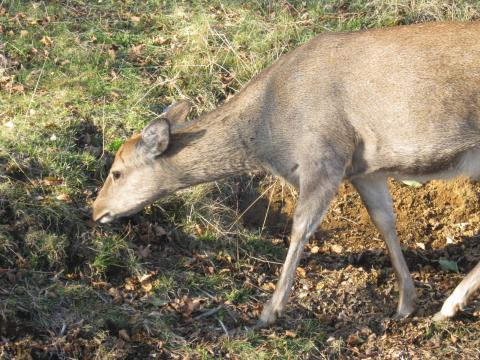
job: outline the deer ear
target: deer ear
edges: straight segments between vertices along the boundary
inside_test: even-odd
[[[169,106],[168,105],[167,109],[159,116],[168,120],[170,124],[175,125],[185,122],[185,120],[191,108],[191,103],[185,99],[180,101],[176,102]]]
[[[155,157],[160,155],[168,148],[170,137],[170,124],[168,120],[164,118],[162,118],[151,121],[142,131],[141,137],[143,146],[150,156]]]

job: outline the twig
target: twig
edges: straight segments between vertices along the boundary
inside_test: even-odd
[[[145,99],[148,94],[153,90],[159,86],[163,85],[168,82],[166,81],[158,81],[152,85],[135,103],[130,109],[130,111],[137,107],[138,104]]]
[[[262,234],[265,228],[266,223],[269,212],[273,197],[275,188],[273,187],[271,192],[270,195],[268,205],[265,213],[265,217],[264,217],[261,229],[260,234]],[[273,183],[276,184],[277,180]]]
[[[249,254],[245,249],[241,248],[239,249],[248,257],[254,260],[259,261],[265,263],[279,265],[284,265],[284,263],[282,263],[274,261],[267,260],[255,257]]]
[[[192,321],[197,321],[203,318],[211,316],[215,314],[219,311],[224,307],[223,303],[222,305],[220,305],[215,308],[209,310],[193,318],[192,317]]]
[[[339,218],[351,223],[357,225],[357,226],[361,225],[359,223],[352,220],[343,216],[338,216]]]
[[[210,298],[210,299],[215,300],[215,297],[206,291],[202,289],[197,287],[196,289],[204,294]]]
[[[229,334],[227,329],[224,324],[220,318],[216,317],[216,318],[220,324],[227,337],[228,340],[229,338]]]
[[[100,157],[102,159],[105,153],[105,104],[106,106],[105,99],[105,95],[103,98],[102,117],[102,153]]]
[[[227,232],[231,232],[230,231],[237,222],[244,216],[247,211],[267,193],[270,189],[274,187],[275,183],[274,183],[270,186],[261,194],[244,210],[230,226],[227,230]]]
[[[29,115],[28,114],[31,108],[31,105],[36,94],[36,93],[39,83],[44,71],[44,69],[47,59],[45,59],[41,69],[41,71],[38,78],[33,92],[29,102],[27,110],[25,115]]]

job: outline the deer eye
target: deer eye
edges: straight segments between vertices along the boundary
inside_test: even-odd
[[[112,171],[112,176],[114,180],[118,180],[121,176],[121,172],[117,171]]]

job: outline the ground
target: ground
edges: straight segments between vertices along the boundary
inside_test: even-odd
[[[290,226],[296,191],[267,175],[250,174],[194,188],[159,201],[139,214],[104,227],[90,221],[91,204],[121,143],[176,99],[189,98],[194,104],[192,118],[227,100],[246,84],[249,79],[284,53],[320,32],[358,30],[429,21],[480,19],[480,5],[475,1],[388,1],[232,1],[222,0],[183,1],[0,1],[0,243],[0,358],[5,359],[163,359],[342,359],[347,358],[396,359],[479,358],[480,305],[477,298],[452,321],[434,325],[430,319],[465,274],[480,260],[479,184],[464,179],[424,184],[389,183],[397,212],[399,236],[418,290],[418,312],[403,321],[393,321],[398,291],[386,249],[351,184],[343,183],[322,225],[306,247],[286,313],[271,329],[257,330],[251,328],[274,288],[288,246]]]

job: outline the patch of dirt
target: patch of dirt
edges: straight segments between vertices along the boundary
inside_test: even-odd
[[[292,223],[291,219],[294,211],[296,202],[295,197],[295,191],[289,187],[281,184],[278,181],[273,183],[269,182],[262,186],[261,181],[265,178],[255,177],[249,181],[241,180],[238,186],[237,196],[238,210],[242,214],[242,219],[243,225],[250,229],[264,229],[268,234],[288,236]]]
[[[480,185],[466,179],[458,179],[454,181],[432,181],[419,188],[410,187],[402,183],[390,180],[389,185],[395,208],[397,229],[400,240],[404,245],[430,249],[439,249],[468,237],[475,237],[480,226],[480,207],[479,196]],[[366,246],[379,247],[382,241],[357,193],[351,184],[346,182],[341,185],[335,198],[331,204],[328,212],[321,224],[315,240],[340,241],[340,245],[350,248],[362,249]],[[244,213],[242,218],[244,225],[250,228],[258,228],[264,226],[266,231],[275,236],[288,236],[291,226],[291,220],[296,204],[296,195],[295,191],[276,183],[271,190],[265,189],[272,184],[259,189],[252,186],[240,189],[239,198],[239,210]]]

